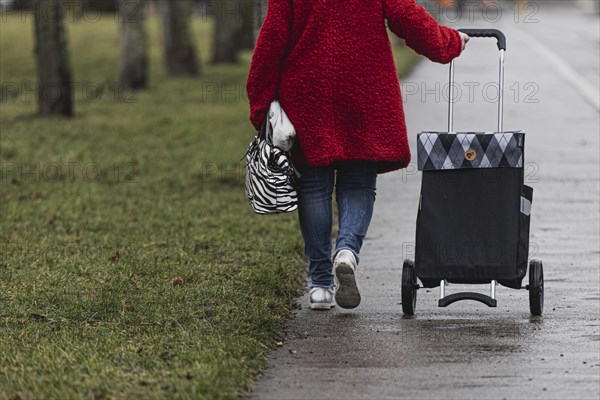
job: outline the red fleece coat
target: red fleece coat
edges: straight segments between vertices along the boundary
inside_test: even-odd
[[[297,131],[297,141],[292,151],[295,163],[307,163],[312,166],[324,166],[340,160],[363,160],[378,161],[379,173],[405,167],[411,161],[399,83],[385,21],[391,30],[417,52],[436,62],[447,63],[461,53],[462,43],[457,31],[441,26],[414,0],[269,0],[267,13],[253,55],[246,87],[251,109],[250,120],[258,131],[272,100],[277,98]]]

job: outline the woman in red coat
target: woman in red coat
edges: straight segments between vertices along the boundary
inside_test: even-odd
[[[247,90],[251,110],[250,119],[255,128],[259,129],[273,100],[277,99],[297,131],[297,140],[292,151],[295,164],[302,175],[299,186],[299,218],[311,280],[311,309],[331,309],[335,301],[343,308],[354,308],[361,302],[356,277],[359,252],[373,212],[377,174],[406,167],[410,160],[410,156],[399,83],[386,26],[417,52],[436,62],[447,63],[460,54],[469,37],[452,29],[441,26],[414,0],[269,0],[268,9],[253,55],[247,83]],[[339,215],[339,229],[333,261],[331,245],[332,225],[332,196],[334,181]]]

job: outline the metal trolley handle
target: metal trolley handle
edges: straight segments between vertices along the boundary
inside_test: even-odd
[[[506,37],[500,30],[494,29],[459,29],[459,31],[468,35],[471,37],[496,38],[500,55],[499,70],[499,85],[498,108],[498,132],[502,132],[503,128],[503,103],[504,81],[504,54],[506,50]],[[448,124],[448,132],[453,132],[453,108],[455,95],[454,90],[454,59],[450,65],[450,70],[449,79],[450,83],[449,88]]]

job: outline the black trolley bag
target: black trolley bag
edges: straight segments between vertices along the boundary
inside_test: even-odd
[[[471,37],[496,37],[500,55],[499,79],[498,132],[472,132],[458,133],[453,131],[454,61],[450,65],[448,132],[420,132],[417,138],[418,169],[423,172],[416,230],[415,260],[404,260],[402,275],[402,307],[405,315],[414,315],[417,290],[421,287],[430,288],[440,286],[438,306],[445,307],[459,300],[474,300],[496,308],[496,284],[519,290],[527,271],[530,215],[533,189],[524,184],[524,153],[525,133],[521,131],[503,131],[504,54],[507,42],[503,33],[495,29],[460,29]],[[529,285],[524,287],[529,291],[530,310],[533,315],[541,315],[543,310],[543,268],[540,260],[532,260],[529,264]],[[446,295],[447,283],[474,284],[490,284],[490,295],[474,292],[463,292]],[[423,285],[417,283],[417,276]]]

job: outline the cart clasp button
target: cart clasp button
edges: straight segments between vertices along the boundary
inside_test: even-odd
[[[477,155],[475,150],[471,149],[470,149],[466,151],[464,155],[465,159],[469,161],[473,161],[476,157]]]

